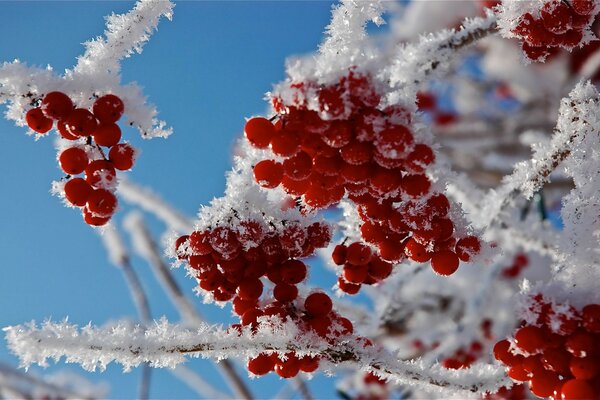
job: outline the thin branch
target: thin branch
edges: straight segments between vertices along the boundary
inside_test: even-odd
[[[132,237],[136,250],[151,266],[155,276],[167,293],[170,299],[184,320],[193,325],[198,325],[203,322],[203,318],[191,302],[185,295],[173,277],[168,267],[163,260],[156,243],[152,238],[149,231],[145,225],[143,219],[139,213],[130,213],[126,219],[126,228]],[[225,360],[216,365],[222,370],[224,375],[230,382],[237,395],[245,399],[252,399],[253,397],[248,387],[235,370],[234,366],[230,361]]]
[[[45,322],[40,329],[32,323],[27,326],[17,326],[5,328],[7,340],[11,350],[20,357],[25,365],[35,363],[46,366],[48,358],[57,359],[64,356],[67,362],[77,362],[87,369],[104,368],[112,361],[123,364],[127,369],[148,361],[155,367],[173,367],[185,361],[185,356],[198,356],[208,358],[222,358],[254,356],[262,352],[274,352],[282,354],[292,351],[301,356],[308,355],[319,356],[322,362],[340,365],[347,364],[364,369],[399,384],[419,385],[429,390],[444,390],[463,395],[492,391],[511,383],[501,366],[481,365],[469,370],[449,371],[439,366],[427,366],[419,361],[400,361],[378,348],[370,347],[350,336],[340,338],[333,344],[301,331],[292,321],[283,323],[277,319],[261,317],[262,324],[255,333],[248,327],[240,333],[228,332],[218,327],[205,325],[197,330],[192,330],[176,325],[170,325],[164,320],[157,322],[154,327],[149,328],[114,325],[103,328],[88,326],[81,329],[74,324]]]

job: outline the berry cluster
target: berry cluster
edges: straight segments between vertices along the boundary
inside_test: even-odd
[[[234,313],[240,317],[240,323],[231,327],[237,329],[247,326],[254,330],[265,320],[260,317],[277,318],[282,321],[292,321],[304,332],[311,332],[332,342],[337,337],[353,333],[353,323],[335,312],[330,297],[322,292],[311,293],[304,300],[299,294],[297,285],[306,279],[308,271],[307,265],[299,259],[313,254],[316,248],[325,248],[331,240],[331,232],[328,225],[317,222],[305,227],[296,222],[285,221],[283,229],[275,230],[273,224],[264,224],[257,220],[247,219],[236,222],[233,226],[218,226],[211,229],[193,231],[189,236],[180,236],[175,243],[176,253],[181,260],[186,260],[198,279],[200,289],[211,293],[216,301],[224,302],[231,301]],[[263,375],[274,370],[280,377],[289,378],[295,376],[299,371],[312,372],[318,368],[319,361],[317,357],[298,357],[293,351],[285,354],[262,354],[248,361],[248,370],[255,375]],[[273,284],[272,292],[266,293],[263,277]]]
[[[551,53],[553,48],[563,48],[569,50],[579,46],[586,41],[585,33],[593,22],[597,6],[595,0],[551,0],[545,2],[537,13],[526,13],[522,15],[512,33],[522,40],[522,48],[527,57],[534,61],[544,61]]]
[[[42,135],[52,129],[56,120],[56,128],[61,137],[72,142],[72,146],[61,151],[58,156],[59,167],[67,174],[63,189],[65,199],[72,205],[82,209],[84,221],[89,225],[98,226],[106,224],[117,209],[117,199],[114,193],[117,184],[116,170],[128,170],[132,168],[135,158],[135,149],[127,143],[119,143],[121,139],[121,130],[116,123],[123,115],[124,105],[120,98],[111,94],[100,97],[93,104],[92,111],[84,108],[77,108],[67,94],[55,91],[44,95],[40,107],[29,110],[26,114],[26,122],[31,129]],[[109,148],[108,158],[104,155],[101,146]],[[85,178],[72,176],[84,173]]]
[[[517,381],[528,381],[530,390],[538,397],[552,397],[556,399],[597,399],[600,395],[600,304],[590,304],[579,310],[569,307],[555,305],[545,300],[542,295],[536,295],[530,311],[538,317],[534,323],[525,324],[517,330],[512,341],[503,340],[495,344],[493,356],[508,367],[508,376]]]
[[[515,278],[520,275],[521,271],[529,265],[529,259],[525,254],[521,253],[515,256],[512,265],[503,269],[501,273],[503,277],[508,278],[506,279],[511,279]]]
[[[354,243],[348,247],[351,258],[348,263],[341,255],[336,263],[345,265],[340,285],[350,293],[358,291],[357,285],[363,283],[375,283],[389,275],[391,267],[388,262],[400,262],[407,256],[415,261],[424,262],[431,260],[433,269],[439,274],[450,275],[456,271],[460,260],[467,261],[480,250],[480,242],[476,237],[454,238],[454,225],[449,216],[450,204],[445,196],[432,190],[432,184],[425,174],[426,168],[434,162],[435,154],[430,146],[417,142],[411,129],[411,112],[400,106],[379,107],[381,97],[370,77],[352,70],[333,85],[321,86],[311,83],[291,84],[285,96],[273,98],[274,109],[279,113],[276,124],[262,117],[251,118],[245,125],[245,137],[254,147],[270,151],[271,158],[260,161],[254,167],[254,178],[260,186],[271,189],[281,186],[289,195],[296,196],[299,203],[314,209],[321,209],[337,203],[346,195],[356,204],[362,221],[361,232],[364,243]],[[340,254],[346,252],[345,247],[337,247]]]

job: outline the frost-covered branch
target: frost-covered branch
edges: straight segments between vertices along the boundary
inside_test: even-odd
[[[231,357],[244,357],[255,356],[262,352],[275,352],[283,354],[292,350],[298,355],[319,355],[323,361],[338,365],[344,364],[355,365],[400,384],[415,385],[464,395],[495,390],[501,386],[510,385],[501,368],[490,365],[481,365],[469,371],[447,371],[438,366],[426,367],[418,361],[408,362],[400,361],[385,353],[351,337],[332,345],[311,335],[300,335],[295,324],[265,319],[255,334],[248,327],[241,334],[235,330],[226,331],[221,328],[205,325],[194,331],[177,325],[171,325],[162,320],[147,329],[122,324],[99,328],[89,325],[82,328],[65,322],[59,323],[46,322],[39,327],[34,323],[4,328],[9,347],[21,360],[22,365],[38,364],[46,367],[48,358],[57,359],[65,357],[66,362],[80,363],[86,370],[105,369],[110,362],[121,363],[126,371],[146,361],[155,367],[173,367],[185,361],[185,356],[223,359]]]
[[[143,45],[148,41],[153,31],[157,29],[159,20],[163,16],[171,20],[174,4],[167,0],[139,0],[131,11],[125,14],[112,14],[106,18],[106,25],[105,38],[98,37],[85,43],[86,49],[85,53],[78,58],[78,62],[72,73],[96,77],[102,73],[116,77],[120,74],[120,61],[135,53],[141,53]]]
[[[182,317],[188,324],[197,326],[203,324],[203,318],[183,292],[172,275],[168,267],[163,260],[156,243],[152,238],[149,232],[140,213],[130,213],[125,220],[125,226],[131,236],[136,252],[147,261],[152,268],[157,279],[161,284],[167,293],[170,299]],[[252,394],[247,386],[237,373],[232,363],[227,360],[223,360],[218,366],[229,381],[238,396],[247,399],[253,398]]]
[[[572,152],[574,143],[594,129],[594,125],[587,120],[595,117],[594,107],[589,107],[590,104],[597,106],[599,100],[598,93],[590,82],[578,84],[569,95],[561,103],[557,125],[554,134],[550,143],[544,146],[538,146],[534,148],[534,153],[531,160],[517,164],[513,173],[505,178],[502,186],[490,192],[483,201],[486,206],[485,215],[481,215],[481,226],[486,226],[492,223],[506,207],[512,203],[517,195],[521,194],[526,198],[530,198],[536,192],[541,189],[548,180],[551,174]]]

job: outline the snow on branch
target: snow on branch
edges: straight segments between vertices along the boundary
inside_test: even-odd
[[[141,52],[143,43],[149,39],[149,35],[156,27],[161,16],[171,17],[173,4],[163,0],[140,0],[130,13],[108,16],[106,39],[98,38],[87,43],[86,53],[80,57],[78,65],[72,70],[67,70],[63,76],[55,74],[50,66],[44,69],[29,66],[17,60],[0,64],[0,104],[9,103],[6,118],[14,121],[19,126],[25,126],[25,115],[28,110],[37,106],[46,93],[60,91],[68,95],[79,107],[89,108],[98,96],[108,93],[116,94],[125,104],[125,124],[137,127],[143,138],[168,137],[172,132],[165,122],[157,119],[157,111],[155,107],[146,103],[146,99],[141,88],[135,83],[124,85],[120,83],[120,60],[135,52]]]
[[[170,324],[163,319],[146,329],[124,323],[99,328],[89,325],[81,328],[66,322],[53,323],[48,321],[38,327],[34,322],[28,324],[4,328],[9,347],[20,359],[23,366],[34,364],[48,366],[47,359],[58,360],[65,356],[66,362],[79,363],[87,370],[104,369],[111,362],[121,363],[127,371],[147,361],[154,367],[166,367],[173,368],[185,361],[185,356],[225,359],[231,357],[251,357],[263,352],[275,352],[281,355],[293,350],[298,356],[317,355],[330,364],[355,364],[384,378],[401,384],[418,385],[430,389],[468,396],[482,392],[493,391],[502,386],[512,385],[499,366],[479,365],[470,370],[448,371],[438,366],[430,367],[418,361],[399,361],[390,355],[353,337],[341,338],[333,345],[312,335],[301,334],[294,323],[260,317],[264,320],[255,333],[246,327],[241,333],[235,330],[226,331],[220,327],[205,325],[193,330]]]
[[[148,41],[152,32],[157,29],[159,20],[163,16],[171,20],[174,4],[167,0],[139,0],[131,11],[125,14],[112,14],[106,18],[106,25],[105,38],[98,37],[85,43],[86,49],[85,53],[78,58],[78,62],[72,73],[97,77],[101,72],[109,75],[118,76],[120,71],[120,61],[135,53],[141,53],[143,45]]]
[[[481,226],[487,226],[497,219],[504,208],[511,204],[518,194],[522,194],[526,198],[530,198],[548,182],[551,174],[571,153],[574,148],[581,151],[576,145],[582,142],[586,135],[594,131],[594,124],[598,117],[598,93],[592,83],[579,83],[571,92],[568,97],[562,100],[559,111],[559,117],[552,140],[547,144],[534,146],[532,159],[517,164],[512,174],[504,178],[502,186],[492,191],[484,198],[482,204],[486,205],[485,211],[479,217]]]
[[[389,78],[390,84],[394,90],[388,95],[390,103],[414,103],[414,97],[419,85],[427,79],[431,79],[434,73],[439,75],[447,71],[458,51],[497,31],[497,17],[488,9],[485,18],[466,19],[459,30],[445,30],[435,34],[431,33],[422,37],[418,42],[400,45],[398,50],[390,55],[389,65],[384,72]]]

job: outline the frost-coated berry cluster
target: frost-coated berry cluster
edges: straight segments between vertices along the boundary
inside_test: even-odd
[[[117,185],[116,170],[128,170],[132,168],[135,158],[135,149],[127,143],[121,143],[121,128],[116,124],[124,112],[124,105],[119,97],[109,94],[99,97],[94,103],[91,111],[84,108],[77,108],[69,96],[64,93],[56,91],[46,94],[41,101],[41,105],[28,111],[25,116],[28,126],[40,135],[44,135],[53,128],[55,121],[57,131],[63,139],[69,141],[69,145],[61,150],[58,155],[58,161],[61,169],[67,174],[62,187],[62,193],[69,204],[81,208],[84,220],[88,225],[99,226],[106,224],[117,209],[117,199],[114,193]],[[104,154],[102,147],[109,147],[108,158]],[[83,173],[85,177],[73,177]]]
[[[531,392],[540,398],[551,397],[557,399],[598,399],[600,395],[600,304],[589,304],[578,310],[573,307],[552,303],[541,295],[536,295],[529,309],[533,316],[532,323],[525,323],[516,331],[512,340],[503,340],[494,345],[494,357],[508,367],[508,375],[515,381],[524,382],[528,381]]]
[[[550,55],[553,49],[560,48],[571,50],[588,42],[594,37],[590,31],[590,27],[598,8],[597,2],[593,0],[552,0],[540,2],[522,2],[531,9],[520,16],[511,31],[514,36],[522,40],[522,48],[526,56],[533,61],[543,61]]]
[[[175,243],[176,253],[180,259],[185,260],[195,273],[201,290],[212,293],[214,300],[221,302],[231,301],[234,313],[240,317],[240,323],[231,327],[239,330],[243,327],[249,327],[254,331],[263,323],[270,323],[269,317],[281,322],[292,321],[304,332],[311,332],[320,337],[332,341],[338,337],[353,333],[353,326],[351,322],[334,311],[332,301],[328,295],[319,291],[311,293],[304,298],[300,295],[297,285],[302,283],[308,276],[308,266],[299,259],[312,255],[316,249],[326,247],[331,240],[330,228],[325,224],[316,222],[305,227],[292,221],[286,221],[280,231],[274,230],[273,225],[256,220],[242,220],[231,226],[218,226],[210,229],[193,231],[189,236],[180,236]],[[284,354],[262,354],[248,361],[248,370],[256,375],[263,375],[273,370],[284,378],[294,377],[299,371],[312,372],[318,368],[319,360],[315,357],[298,357],[292,352]],[[272,291],[264,287],[267,282],[272,283]]]
[[[431,260],[432,269],[440,275],[451,275],[457,270],[460,260],[467,262],[481,249],[480,241],[474,236],[455,238],[454,224],[448,215],[450,208],[449,200],[442,194],[433,191],[425,170],[435,161],[435,154],[431,147],[417,140],[411,128],[412,113],[401,106],[380,107],[382,96],[369,75],[352,70],[333,85],[318,85],[313,82],[292,83],[285,98],[274,95],[271,100],[278,115],[275,123],[260,117],[251,118],[244,128],[247,140],[255,147],[269,151],[271,156],[254,165],[254,179],[264,188],[272,189],[281,185],[285,191],[310,209],[321,209],[337,203],[346,195],[356,204],[362,221],[361,234],[364,242],[337,246],[334,263],[344,266],[339,282],[340,288],[348,293],[356,293],[362,283],[373,284],[387,277],[391,271],[391,263],[402,262],[406,257],[421,263]]]

